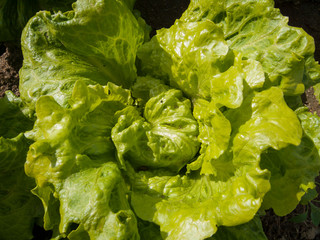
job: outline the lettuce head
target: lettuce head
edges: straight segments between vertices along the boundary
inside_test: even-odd
[[[39,11],[27,24],[22,33],[23,66],[20,72],[20,112],[8,107],[1,119],[22,123],[27,128],[0,128],[5,156],[0,165],[12,167],[18,159],[25,169],[18,173],[31,182],[26,188],[30,198],[40,200],[43,207],[42,218],[44,230],[52,230],[52,239],[163,239],[186,240],[266,239],[259,216],[265,209],[273,209],[276,214],[283,216],[293,211],[308,190],[315,188],[314,180],[320,169],[320,118],[308,112],[298,100],[305,89],[320,82],[320,66],[313,58],[314,40],[301,29],[288,26],[288,19],[280,14],[271,0],[226,0],[192,0],[187,10],[170,28],[160,29],[150,40],[147,25],[134,9],[134,0],[77,0],[67,12]],[[19,214],[23,216],[32,208],[27,200],[26,209]]]

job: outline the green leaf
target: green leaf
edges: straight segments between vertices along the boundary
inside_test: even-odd
[[[121,1],[107,0],[79,0],[73,6],[74,10],[64,13],[58,12],[54,14],[44,11],[39,13],[29,21],[22,36],[22,46],[24,58],[23,66],[20,72],[20,88],[21,98],[33,107],[37,99],[43,95],[51,95],[61,106],[67,106],[76,80],[82,80],[88,84],[105,84],[112,82],[127,87],[131,86],[136,77],[135,61],[137,48],[143,43],[144,33],[134,16],[126,4]]]
[[[60,209],[61,221],[59,227],[60,233],[64,236],[68,235],[69,239],[76,239],[80,236],[88,236],[88,239],[125,239],[129,240],[139,239],[137,225],[137,221],[134,214],[130,209],[129,205],[126,198],[126,187],[121,174],[115,163],[109,163],[104,164],[99,168],[88,169],[71,175],[63,181],[62,185],[57,190],[57,195],[60,202]],[[70,224],[74,223],[79,224],[76,230],[70,231]]]
[[[146,211],[153,212],[153,221],[159,225],[162,232],[166,235],[166,239],[204,239],[215,234],[219,226],[233,226],[246,223],[254,217],[261,205],[263,197],[270,189],[269,181],[270,175],[269,171],[260,169],[260,156],[263,152],[271,147],[278,149],[286,147],[290,144],[299,144],[302,132],[298,118],[295,114],[286,104],[281,90],[276,87],[262,92],[257,92],[245,99],[242,106],[238,109],[231,109],[226,113],[234,132],[231,136],[231,141],[226,151],[217,159],[210,162],[216,169],[217,175],[211,174],[200,174],[200,171],[191,171],[186,175],[171,176],[169,172],[153,171],[140,172],[132,177],[133,191],[138,197],[131,204],[135,210],[138,204],[141,210],[142,205],[147,207]],[[151,215],[144,214],[139,209],[138,216],[150,221]],[[237,117],[241,114],[250,113],[249,120]],[[222,118],[212,118],[214,122]],[[208,104],[208,108],[213,107]]]
[[[188,8],[179,20],[187,22],[200,22],[206,20],[210,20],[219,26],[223,31],[225,40],[231,49],[241,53],[247,59],[253,59],[259,61],[267,75],[266,87],[273,85],[280,86],[286,95],[299,95],[303,93],[305,88],[315,84],[320,81],[320,65],[315,61],[313,56],[315,49],[314,42],[311,36],[310,36],[300,28],[288,26],[288,18],[281,15],[279,9],[274,8],[274,3],[270,0],[247,0],[243,1],[237,0],[229,1],[217,0],[219,1],[192,0]]]
[[[308,215],[308,211],[305,211],[304,213],[297,215],[289,219],[289,221],[296,223],[301,223],[307,220]]]
[[[1,180],[0,191],[0,238],[4,240],[14,240],[16,239],[27,240],[32,238],[32,230],[36,218],[41,216],[42,212],[41,204],[37,198],[30,193],[31,189],[36,185],[33,179],[26,176],[24,172],[24,164],[29,145],[22,133],[16,137],[11,139],[0,137],[0,182]]]
[[[279,151],[270,150],[262,156],[261,167],[268,169],[271,173],[271,191],[267,193],[264,199],[263,206],[266,209],[272,207],[276,214],[282,216],[286,215],[293,211],[308,191],[310,189],[315,188],[315,177],[318,176],[320,169],[320,158],[318,152],[311,139],[305,136],[304,136],[300,145],[298,146],[289,146]]]
[[[315,226],[319,226],[320,222],[320,211],[319,207],[315,206],[311,201],[310,203],[310,208],[311,206],[310,210],[311,208],[310,214],[312,222]]]
[[[159,239],[175,240],[228,239],[266,239],[257,213],[271,207],[277,215],[286,215],[300,202],[312,199],[315,187],[314,180],[320,169],[320,118],[301,108],[299,97],[305,88],[320,81],[320,68],[313,58],[314,46],[312,38],[300,29],[288,26],[287,21],[273,5],[272,0],[232,0],[224,1],[192,0],[186,12],[169,29],[161,29],[149,42],[147,25],[134,9],[134,0],[78,0],[68,12],[39,12],[27,24],[22,37],[24,61],[21,71],[21,100],[8,95],[7,99],[0,100],[0,133],[6,137],[1,139],[0,152],[4,157],[0,164],[6,173],[4,182],[20,179],[15,172],[24,169],[33,185],[25,187],[41,200],[44,210],[43,219],[44,229],[53,231],[52,239],[88,240],[93,239]],[[318,208],[310,205],[314,223],[319,224]],[[29,218],[21,217],[28,225],[37,215],[29,212]],[[19,223],[27,236],[31,227]],[[36,120],[35,125],[29,118],[33,113]],[[20,202],[13,199],[9,204]],[[53,0],[42,0],[49,4]]]
[[[246,80],[249,86],[253,88],[261,87],[264,81],[264,76],[262,68],[258,62],[242,60],[240,55],[233,52],[229,48],[224,40],[222,30],[213,23],[209,21],[190,23],[178,21],[169,29],[161,29],[151,41],[142,46],[138,53],[138,57],[140,58],[142,71],[155,77],[164,79],[169,78],[171,86],[179,88],[189,97],[195,98],[214,99],[214,103],[224,106],[235,108],[240,106],[243,98],[242,92],[243,88],[243,81]],[[165,74],[159,75],[156,69],[159,69]]]
[[[309,112],[308,108],[304,107],[302,107],[298,109],[297,108],[296,112],[301,122],[301,124],[304,130],[306,135],[308,136],[313,140],[314,144],[318,150],[320,155],[320,130],[318,126],[320,125],[320,117],[315,113],[313,113]]]
[[[313,86],[314,91],[314,95],[318,101],[319,103],[320,99],[320,84],[317,84]]]
[[[197,160],[187,165],[188,171],[192,170],[194,171],[201,168],[201,174],[212,174],[216,176],[219,174],[220,178],[224,173],[228,177],[228,171],[220,171],[219,172],[220,168],[232,169],[232,166],[226,167],[224,163],[220,163],[223,166],[220,166],[218,158],[226,151],[229,145],[230,136],[231,132],[231,124],[220,111],[213,102],[210,103],[203,99],[199,99],[196,101],[194,101],[194,109],[193,114],[199,125],[199,133],[198,138],[201,143],[200,155]]]
[[[140,238],[142,240],[147,240],[151,239],[158,240],[162,240],[162,239],[159,226],[151,222],[144,221],[139,219],[138,222]]]
[[[303,196],[300,201],[300,202],[302,205],[306,205],[313,200],[318,196],[317,190],[314,188],[312,189],[308,189],[305,195],[303,195]]]
[[[30,143],[25,137],[23,132],[32,128],[33,122],[28,116],[28,110],[23,105],[20,99],[14,96],[12,92],[7,92],[5,97],[0,99],[0,187],[0,238],[6,240],[22,239],[23,240],[31,239],[33,226],[36,218],[41,216],[42,212],[41,204],[37,198],[31,194],[31,190],[35,185],[34,180],[26,176],[24,172],[24,165],[27,153]]]
[[[172,65],[169,73],[171,85],[180,89],[190,97],[198,97],[210,99],[211,95],[211,89],[215,90],[213,86],[218,85],[219,89],[224,86],[219,86],[219,79],[214,80],[214,76],[219,74],[225,71],[232,66],[234,56],[232,50],[231,52],[223,38],[222,30],[210,21],[206,21],[197,23],[185,23],[177,21],[170,29],[162,29],[158,31],[156,37],[161,47],[169,54],[173,64]],[[224,87],[227,95],[229,90],[234,89],[235,93],[229,93],[236,96],[238,87],[241,93],[242,78],[230,78],[230,83],[235,88],[230,88]],[[229,79],[227,76],[223,83]],[[218,97],[224,96],[222,93]],[[239,97],[234,98],[238,99]]]
[[[192,160],[199,148],[199,144],[197,140],[198,130],[197,124],[191,113],[191,104],[189,100],[183,97],[181,91],[171,89],[167,91],[161,92],[148,100],[145,105],[144,112],[142,117],[136,108],[132,107],[127,108],[117,114],[118,121],[112,130],[112,139],[117,149],[119,161],[124,168],[124,162],[128,161],[136,168],[144,167],[153,168],[168,168],[174,171],[180,170],[188,161]]]
[[[296,110],[296,113],[301,123],[304,133],[301,142],[298,146],[291,145],[279,151],[271,150],[264,154],[262,157],[261,167],[271,171],[271,191],[266,194],[263,204],[265,209],[272,207],[277,215],[283,216],[291,212],[297,206],[300,201],[307,203],[305,199],[311,197],[310,194],[315,187],[314,179],[318,176],[320,169],[319,144],[319,132],[317,126],[319,119],[316,115],[311,114],[306,108],[301,108]]]
[[[286,147],[290,144],[299,145],[302,137],[302,129],[299,121],[296,115],[286,104],[284,100],[282,91],[278,88],[273,87],[264,91],[255,93],[249,108],[246,106],[248,102],[245,102],[243,106],[235,110],[230,110],[226,115],[231,123],[235,122],[236,124],[232,126],[235,133],[234,144],[235,146],[233,150],[236,164],[241,164],[252,161],[255,162],[257,158],[257,153],[261,153],[271,147],[277,150]],[[249,120],[238,118],[240,114],[245,118],[250,118]],[[237,129],[238,125],[242,123],[244,120],[245,123]],[[250,114],[249,116],[245,114]],[[249,142],[253,144],[248,144]]]
[[[59,201],[54,195],[54,188],[52,184],[48,184],[50,185],[43,187],[36,186],[33,190],[32,188],[32,193],[40,199],[42,203],[44,211],[43,218],[43,226],[45,230],[53,230],[53,236],[57,235],[59,232],[58,226],[60,222],[60,218],[59,209],[60,205]]]
[[[28,115],[28,109],[25,108],[23,103],[20,98],[16,97],[12,92],[6,92],[5,98],[0,98],[0,136],[7,138],[11,138],[15,137],[22,132],[32,129],[33,125],[33,120],[30,119]]]
[[[164,92],[170,89],[171,88],[162,81],[158,79],[150,77],[151,76],[147,76],[145,77],[138,77],[137,80],[132,87],[132,96],[137,99],[138,99],[139,103],[142,107],[145,107],[146,102],[152,97],[156,96],[162,92]]]
[[[260,216],[255,216],[250,222],[240,225],[232,227],[221,227],[214,236],[208,239],[213,240],[251,240],[249,239],[256,240],[267,240],[267,238],[263,230],[261,221],[259,217]]]
[[[130,92],[111,83],[106,86],[87,86],[83,81],[76,81],[70,101],[71,108],[63,108],[51,96],[42,96],[37,102],[36,109],[37,119],[33,130],[28,132],[27,136],[35,141],[30,147],[25,166],[25,170],[28,175],[36,179],[37,186],[33,191],[42,201],[45,209],[44,222],[45,229],[53,229],[55,237],[67,237],[71,239],[102,239],[137,239],[138,235],[135,216],[129,207],[126,197],[126,186],[123,181],[122,176],[115,163],[108,162],[114,160],[115,149],[111,139],[111,129],[115,123],[114,115],[118,111],[133,103]],[[76,224],[76,229],[71,229],[72,224]]]
[[[30,147],[26,164],[26,173],[30,176],[36,178],[39,186],[44,186],[48,181],[52,183],[73,173],[85,168],[97,166],[113,158],[115,152],[115,148],[111,140],[111,129],[115,123],[114,114],[128,105],[132,104],[129,91],[116,86],[111,83],[104,87],[97,85],[90,87],[86,86],[84,82],[79,81],[75,84],[71,100],[71,108],[62,108],[51,96],[43,96],[37,101],[36,112],[38,117],[33,130],[28,132],[27,136],[35,141]]]
[[[236,108],[241,105],[243,98],[243,90],[247,85],[252,89],[261,88],[265,81],[265,75],[261,64],[257,61],[251,59],[245,60],[242,55],[231,50],[224,39],[222,30],[209,20],[197,22],[188,22],[176,21],[174,25],[168,29],[160,29],[152,40],[141,47],[138,52],[138,56],[141,61],[140,67],[143,73],[158,78],[165,80],[169,79],[171,86],[181,89],[189,98],[202,98],[216,103],[218,107],[223,106],[230,108]]]
[[[167,52],[163,50],[158,41],[157,37],[153,37],[151,40],[145,43],[138,49],[137,54],[138,60],[137,62],[139,75],[144,76],[151,76],[155,78],[164,80],[167,82],[169,82],[170,75],[172,63],[172,60],[170,56]]]

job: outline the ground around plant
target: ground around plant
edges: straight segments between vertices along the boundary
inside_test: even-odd
[[[276,216],[272,211],[267,211],[265,216],[262,217],[263,228],[269,240],[303,240],[320,239],[320,230],[319,226],[314,226],[309,218],[301,223],[293,223],[290,219],[295,216],[307,211],[307,206],[300,205],[291,214],[281,217]],[[297,27],[301,27],[309,34],[314,37],[316,46],[315,57],[317,61],[320,61],[320,1],[314,0],[295,1],[277,0],[276,7],[280,8],[283,15],[289,16],[289,24]],[[152,34],[155,34],[155,30],[164,27],[168,27],[172,25],[175,19],[179,18],[182,12],[187,8],[189,0],[165,0],[159,1],[137,0],[136,4],[136,8],[140,10],[142,16],[153,29]],[[4,96],[6,90],[11,90],[19,97],[19,69],[21,68],[23,59],[19,42],[0,43],[0,97]],[[313,89],[311,88],[306,90],[302,100],[311,112],[316,112],[320,117],[320,106],[313,94]],[[313,202],[317,205],[316,201],[320,201],[319,197]],[[320,184],[320,178],[318,178],[316,183]],[[320,188],[317,192],[320,193]]]

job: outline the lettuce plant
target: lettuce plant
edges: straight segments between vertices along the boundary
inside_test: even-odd
[[[320,67],[313,57],[314,47],[313,39],[301,29],[287,25],[287,20],[269,0],[224,1],[192,0],[187,10],[169,29],[160,29],[152,39],[148,38],[147,25],[133,9],[134,2],[130,0],[78,0],[71,11],[53,13],[46,11],[38,12],[28,23],[22,33],[23,66],[20,72],[20,98],[19,114],[11,110],[7,114],[29,128],[19,130],[19,136],[26,144],[16,147],[21,153],[19,160],[25,167],[18,172],[26,178],[36,180],[26,187],[41,200],[43,208],[43,228],[53,232],[54,239],[265,239],[259,216],[267,209],[273,209],[276,214],[283,216],[291,212],[309,190],[315,188],[314,180],[320,169],[320,146],[319,117],[310,113],[302,105],[300,96],[306,87],[320,83]],[[17,134],[7,136],[5,128],[2,134],[9,142],[4,148],[4,154],[11,154],[13,145],[17,143]],[[0,232],[2,238],[9,239],[9,234]],[[27,222],[32,222],[39,215],[32,215]]]

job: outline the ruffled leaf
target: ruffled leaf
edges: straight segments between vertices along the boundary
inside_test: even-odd
[[[67,106],[76,80],[81,80],[89,84],[104,84],[111,82],[128,87],[132,84],[136,77],[135,59],[137,48],[143,43],[144,33],[133,14],[124,2],[111,0],[98,0],[94,1],[80,0],[73,5],[74,10],[64,13],[59,12],[54,14],[47,12],[40,12],[29,21],[22,36],[22,46],[24,58],[23,66],[20,72],[20,91],[22,99],[34,106],[37,99],[43,95],[51,95],[60,105]]]

